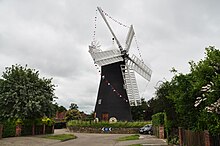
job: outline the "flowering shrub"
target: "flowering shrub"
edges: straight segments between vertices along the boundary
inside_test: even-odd
[[[42,119],[42,123],[46,125],[51,126],[55,123],[55,121],[49,118],[45,117],[43,118]]]

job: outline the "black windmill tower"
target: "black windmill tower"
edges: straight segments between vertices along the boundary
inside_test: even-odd
[[[117,47],[111,50],[103,51],[100,49],[100,45],[94,40],[89,47],[89,52],[93,59],[95,64],[101,66],[101,78],[98,93],[95,109],[95,113],[96,117],[100,120],[108,120],[111,118],[115,118],[121,121],[131,121],[132,119],[131,113],[130,106],[134,106],[141,105],[141,101],[140,99],[137,85],[134,72],[135,70],[139,74],[145,79],[149,81],[151,77],[152,72],[150,68],[145,65],[139,58],[134,55],[133,54],[131,58],[128,53],[131,43],[135,33],[132,25],[130,26],[128,34],[126,40],[125,47],[123,48],[114,33],[106,19],[103,10],[99,7],[97,8],[108,27],[113,37],[117,44],[118,48]]]

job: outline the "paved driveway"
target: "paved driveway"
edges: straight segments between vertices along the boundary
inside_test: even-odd
[[[0,139],[0,146],[127,146],[133,144],[143,144],[147,146],[153,145],[154,146],[160,146],[167,145],[164,140],[158,139],[153,136],[147,135],[141,135],[141,136],[140,140],[124,141],[120,142],[116,141],[117,138],[126,136],[132,134],[102,134],[82,133],[74,133],[78,138],[76,139],[63,142],[61,142],[58,140],[54,140],[42,138],[39,136],[18,137],[6,138]],[[63,129],[59,130],[55,130],[55,134],[58,134],[69,133],[66,129]]]

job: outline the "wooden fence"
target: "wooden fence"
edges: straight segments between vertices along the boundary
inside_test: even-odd
[[[8,127],[4,127],[4,125],[2,124],[0,124],[0,140],[3,137],[9,137],[18,136],[35,135],[46,134],[50,134],[54,133],[54,125],[50,126],[45,125],[41,125],[37,126],[33,125],[27,126],[17,125],[16,128],[10,128],[10,130],[8,130]],[[8,134],[7,132],[4,131],[12,131]]]
[[[185,130],[181,128],[179,128],[179,140],[180,146],[220,146],[220,135],[212,136],[211,136],[207,130],[198,132],[193,131],[189,130]]]
[[[211,136],[210,135],[211,146],[220,146],[220,133],[219,135]]]
[[[205,146],[205,136],[204,132],[195,132],[188,130],[180,129],[179,137],[180,141],[180,145],[189,146]]]
[[[16,127],[16,136],[20,136],[31,135],[37,135],[46,134],[50,134],[54,133],[54,125],[52,126],[40,125],[34,126],[36,125],[24,126],[19,125],[17,126]]]

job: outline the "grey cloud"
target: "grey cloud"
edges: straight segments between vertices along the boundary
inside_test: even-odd
[[[169,71],[172,67],[176,67],[180,72],[189,72],[189,67],[187,62],[191,60],[198,61],[204,57],[204,48],[210,45],[220,46],[219,38],[220,28],[220,19],[219,15],[220,11],[218,7],[220,3],[218,0],[206,1],[202,0],[188,1],[162,0],[146,1],[142,0],[133,2],[128,2],[124,0],[118,1],[103,1],[93,0],[95,1],[83,0],[79,1],[57,0],[52,1],[48,0],[13,0],[9,1],[5,0],[0,0],[0,72],[3,72],[5,67],[14,64],[19,63],[23,65],[27,64],[32,68],[39,70],[41,75],[53,79],[54,84],[59,85],[56,89],[56,94],[59,98],[58,103],[68,107],[71,102],[75,102],[79,105],[80,109],[89,112],[94,109],[100,77],[87,50],[93,35],[95,11],[97,6],[101,6],[105,11],[115,18],[128,25],[133,23],[142,57],[145,62],[151,66],[153,73],[151,81],[148,83],[141,78],[138,81],[140,92],[147,99],[151,98],[154,94],[156,83],[164,78],[168,80],[173,76]],[[96,35],[97,40],[101,43],[103,50],[112,46],[111,35],[98,12]],[[127,29],[121,27],[109,20],[118,37],[123,45],[127,33]],[[130,53],[140,56],[134,41],[133,41]]]

